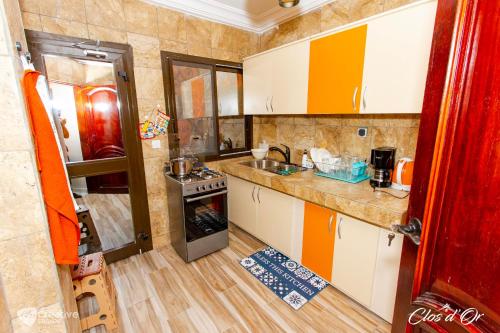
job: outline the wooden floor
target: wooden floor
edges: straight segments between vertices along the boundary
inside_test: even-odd
[[[131,214],[130,201],[129,194],[111,194],[91,193],[76,199],[77,203],[85,205],[89,210],[100,238],[103,251],[121,247],[126,244],[134,241],[134,231],[133,222]]]
[[[251,254],[265,245],[240,229],[232,226],[230,230],[230,246],[224,249],[186,265],[170,247],[155,250],[110,265],[118,296],[119,317],[121,329],[116,332],[132,333],[177,332],[390,332],[390,325],[330,286],[323,290],[297,312],[275,295],[239,265],[239,260]],[[104,332],[104,330],[94,329],[89,332]]]

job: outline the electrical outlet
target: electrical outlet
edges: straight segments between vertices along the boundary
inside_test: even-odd
[[[357,130],[357,135],[360,137],[367,137],[368,132],[368,128],[366,127],[359,127]]]
[[[161,147],[161,141],[159,140],[152,140],[151,143],[153,149],[160,149]]]

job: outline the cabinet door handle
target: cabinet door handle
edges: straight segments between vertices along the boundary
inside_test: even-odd
[[[341,227],[343,222],[343,218],[341,217],[340,217],[338,226],[337,231],[339,240],[340,239],[342,238],[341,235]]]
[[[331,231],[333,220],[333,214],[331,214],[329,219],[328,230],[328,231],[330,235]]]
[[[352,107],[354,112],[356,111],[356,100],[358,89],[358,87],[355,87],[353,95],[352,103]]]
[[[266,108],[267,112],[269,112],[269,108],[268,104],[269,100],[269,97],[266,97]]]
[[[253,187],[252,196],[253,202],[255,202],[255,198],[254,193],[255,195],[255,190],[256,186]]]
[[[364,88],[362,100],[363,109],[366,110],[366,96],[367,86],[364,87]]]
[[[271,96],[270,102],[271,112],[274,112],[273,103],[273,97],[275,96]]]
[[[259,204],[261,203],[260,198],[260,192],[261,188],[259,187],[258,186],[257,197]]]

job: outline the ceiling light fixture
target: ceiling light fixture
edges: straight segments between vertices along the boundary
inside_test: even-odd
[[[279,0],[279,5],[284,8],[290,8],[295,6],[301,1],[299,0]]]

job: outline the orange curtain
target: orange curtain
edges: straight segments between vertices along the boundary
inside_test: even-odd
[[[25,71],[23,83],[35,146],[43,193],[47,214],[52,245],[56,263],[61,264],[78,264],[78,247],[80,236],[78,221],[71,195],[69,191],[65,172],[51,124],[43,103],[37,91],[36,86],[40,73],[35,71]]]

